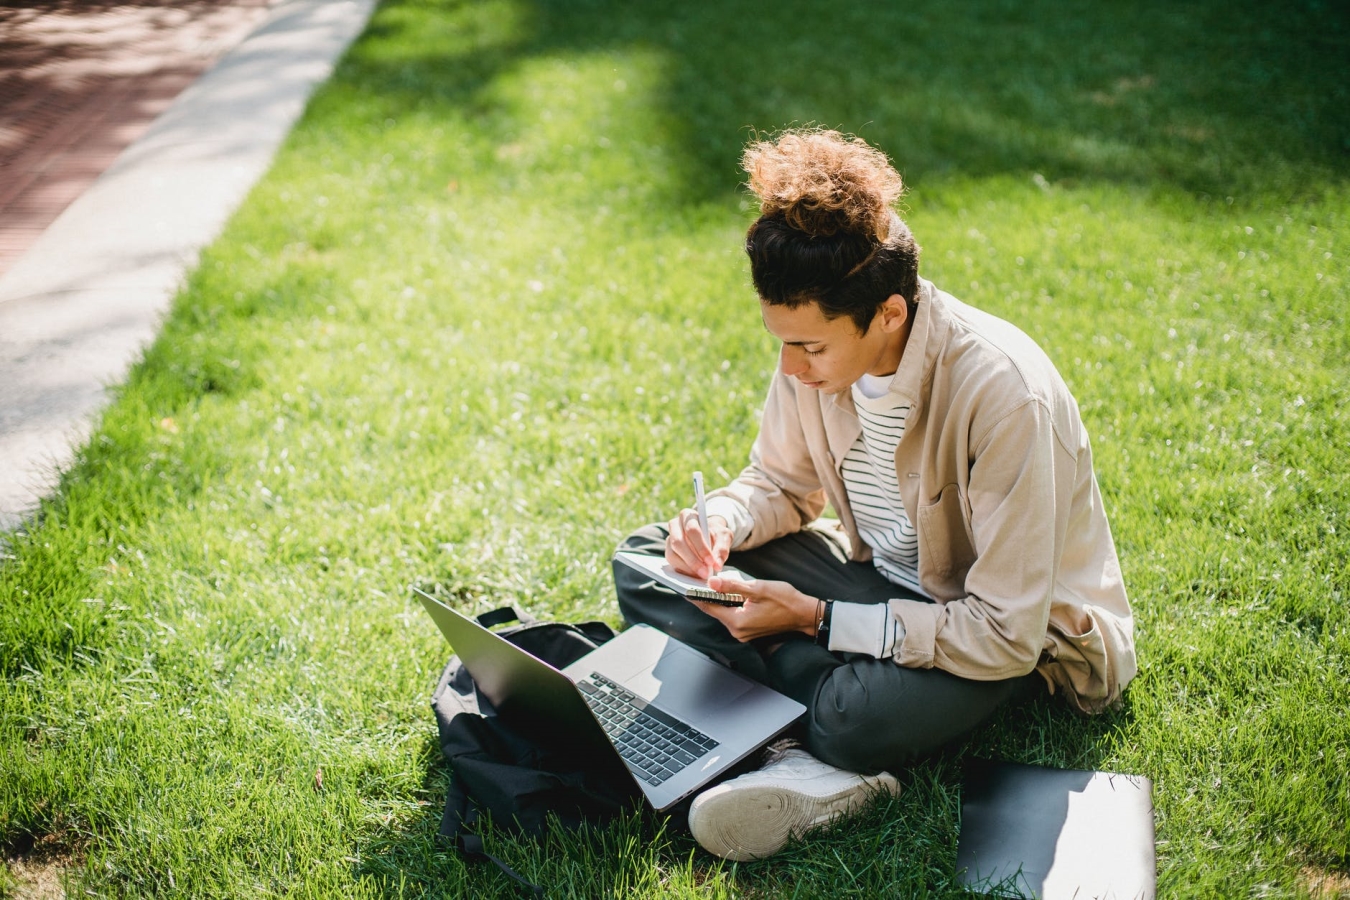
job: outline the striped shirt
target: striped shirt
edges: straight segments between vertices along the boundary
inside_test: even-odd
[[[888,580],[925,596],[917,575],[918,539],[900,494],[895,459],[896,448],[904,433],[909,407],[900,397],[889,393],[890,378],[864,376],[852,389],[854,403],[863,432],[843,459],[842,472],[849,501],[860,536],[873,551],[874,566]]]
[[[899,491],[895,452],[905,430],[909,406],[888,390],[893,377],[863,376],[851,390],[862,433],[844,458],[841,468],[847,495],[860,537],[872,549],[874,567],[889,581],[927,598],[917,576],[918,538]],[[828,649],[868,654],[877,658],[893,657],[906,633],[899,619],[891,615],[887,604],[834,603]]]

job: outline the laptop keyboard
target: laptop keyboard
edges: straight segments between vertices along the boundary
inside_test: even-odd
[[[657,786],[718,745],[717,741],[656,708],[601,674],[591,673],[588,678],[577,682],[577,686],[634,774],[649,784]]]

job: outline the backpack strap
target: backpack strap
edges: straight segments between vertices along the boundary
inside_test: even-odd
[[[522,624],[530,624],[536,621],[534,616],[512,605],[508,605],[481,614],[476,617],[476,621],[484,627],[490,629],[509,622],[518,622]]]
[[[481,836],[471,830],[479,818],[479,812],[453,778],[447,794],[446,805],[438,835],[449,840],[458,851],[470,860],[486,859],[491,862],[503,873],[538,898],[544,898],[543,888],[525,879],[499,858],[486,852]]]
[[[458,784],[456,779],[452,778],[447,793],[445,808],[438,834],[459,848],[460,837],[467,827],[470,810],[468,797]],[[475,809],[472,814],[475,821],[478,816]]]

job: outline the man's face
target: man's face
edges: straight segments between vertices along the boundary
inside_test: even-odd
[[[793,308],[761,302],[761,312],[766,329],[782,342],[779,367],[783,374],[795,378],[806,387],[832,393],[847,389],[865,373],[881,376],[895,373],[903,349],[907,308],[897,294],[879,310],[866,334],[859,334],[851,317],[824,318],[817,303],[809,303]]]

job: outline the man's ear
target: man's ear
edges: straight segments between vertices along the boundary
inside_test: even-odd
[[[909,318],[909,307],[905,298],[897,293],[889,296],[883,303],[879,309],[882,330],[888,333],[893,333],[903,328]]]

